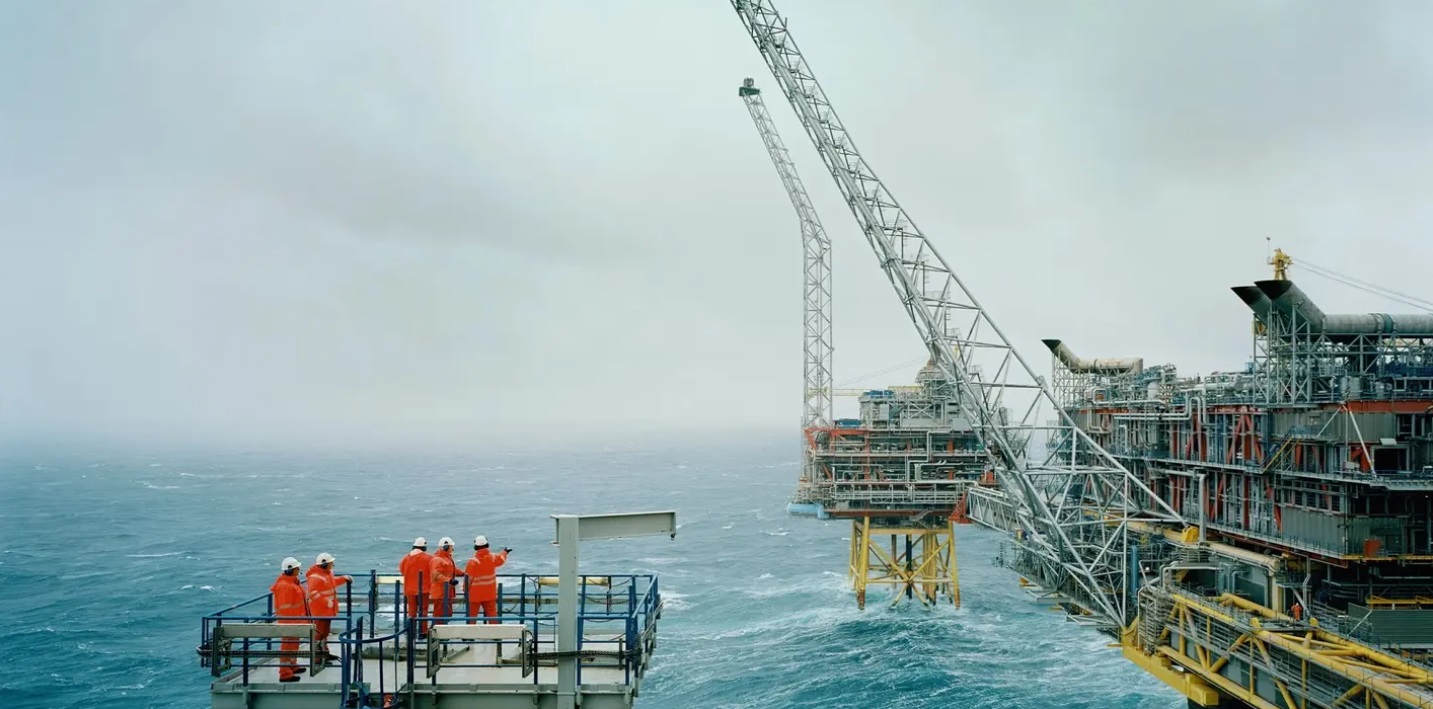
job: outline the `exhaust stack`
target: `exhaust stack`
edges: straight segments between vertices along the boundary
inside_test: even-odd
[[[1355,314],[1325,314],[1296,284],[1288,280],[1263,280],[1255,282],[1254,287],[1242,286],[1233,288],[1234,292],[1246,303],[1260,320],[1266,322],[1271,312],[1286,317],[1293,317],[1313,334],[1347,338],[1367,335],[1397,337],[1433,337],[1433,314],[1389,314],[1377,313]]]
[[[1114,358],[1084,359],[1076,357],[1072,351],[1059,339],[1045,339],[1041,340],[1051,351],[1071,372],[1086,374],[1137,374],[1143,372],[1143,358]]]
[[[1251,309],[1258,320],[1267,326],[1272,307],[1272,301],[1257,286],[1235,286],[1231,290]]]

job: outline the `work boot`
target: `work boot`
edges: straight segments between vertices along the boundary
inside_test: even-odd
[[[300,675],[305,673],[307,669],[306,667],[298,667],[293,670],[293,675]]]
[[[285,677],[280,677],[278,681],[284,683],[295,682],[300,681],[301,678],[297,676],[289,676]]]

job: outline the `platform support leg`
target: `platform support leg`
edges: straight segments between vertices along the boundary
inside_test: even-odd
[[[929,606],[945,601],[959,607],[960,602],[954,524],[946,519],[937,527],[874,523],[867,517],[853,521],[849,571],[858,607],[864,610],[868,589],[872,586],[886,585],[892,589],[892,607],[905,599],[919,600],[922,605]],[[882,537],[890,537],[889,545],[883,543]]]

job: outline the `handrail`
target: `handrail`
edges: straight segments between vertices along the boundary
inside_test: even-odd
[[[278,616],[273,612],[272,593],[258,595],[201,618],[201,663],[219,677],[221,663],[213,645],[214,628],[227,624],[332,621],[336,632],[327,645],[339,655],[340,701],[365,700],[370,694],[391,695],[404,691],[413,692],[416,670],[427,662],[418,633],[420,625],[494,622],[523,625],[531,635],[522,648],[524,678],[530,673],[535,685],[546,662],[557,658],[554,635],[557,618],[556,592],[546,583],[552,574],[499,574],[498,617],[478,619],[465,615],[433,616],[427,605],[427,593],[421,594],[424,607],[411,616],[407,613],[401,576],[380,574],[376,570],[356,577],[346,590],[342,604],[335,616]],[[589,638],[579,633],[577,652],[595,657],[615,658],[623,669],[623,682],[629,686],[642,673],[657,618],[663,608],[656,574],[606,574],[585,576],[580,586],[579,627],[615,624],[612,637]],[[251,658],[270,662],[284,651],[273,648],[278,638],[248,639],[223,657],[243,660],[243,673],[233,679],[248,687]],[[399,663],[396,668],[385,667],[374,685],[364,674],[364,656],[377,647],[378,656]],[[451,605],[468,606],[466,585],[445,590]],[[380,619],[391,615],[384,607],[391,602],[392,629],[379,636]],[[509,639],[458,641],[467,644],[513,642]],[[395,670],[400,675],[397,687],[390,686]],[[366,579],[368,589],[352,588]],[[540,645],[551,645],[551,650],[540,650]],[[512,666],[501,661],[491,666]]]
[[[236,604],[210,615],[214,617],[220,616],[228,612],[258,601],[266,601],[271,598],[272,594],[270,593],[266,593],[261,595]]]

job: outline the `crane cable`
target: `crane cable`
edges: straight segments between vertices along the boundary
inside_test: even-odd
[[[1339,273],[1300,258],[1295,260],[1292,265],[1296,267],[1302,267],[1307,272],[1342,284],[1363,291],[1428,312],[1433,313],[1433,302],[1428,301],[1348,276]]]
[[[909,367],[927,360],[926,356],[894,365],[878,371],[871,372],[855,378],[847,380],[835,388],[851,388],[858,383],[902,369]]]

